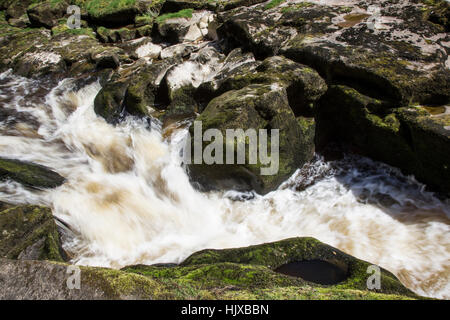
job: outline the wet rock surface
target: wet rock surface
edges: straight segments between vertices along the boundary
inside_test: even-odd
[[[0,158],[0,179],[4,180],[7,179],[11,179],[30,187],[41,188],[54,188],[63,184],[65,180],[64,178],[55,172],[45,167],[31,163],[10,159],[6,159]]]
[[[20,207],[13,207],[0,212],[0,224],[1,228],[0,239],[1,248],[0,249],[0,257],[3,258],[23,260],[44,260],[63,261],[68,258],[61,246],[59,233],[51,212],[49,208],[34,206],[22,206]]]
[[[147,266],[141,265],[126,267],[119,271],[110,269],[90,267],[80,267],[80,290],[72,290],[67,286],[68,278],[74,271],[68,272],[70,265],[45,261],[21,261],[0,259],[0,282],[2,288],[0,299],[101,299],[260,299],[265,297],[275,299],[328,299],[339,298],[353,299],[357,298],[370,299],[415,299],[419,298],[407,289],[389,272],[382,270],[382,290],[370,292],[366,288],[365,270],[369,264],[346,255],[335,249],[310,238],[297,238],[269,244],[238,249],[220,250],[206,250],[195,254],[180,265],[161,265]],[[276,265],[299,257],[310,258],[332,259],[335,263],[344,263],[348,268],[348,279],[335,286],[321,286],[297,277],[286,276],[272,270]]]

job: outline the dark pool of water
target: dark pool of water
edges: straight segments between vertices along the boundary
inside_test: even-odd
[[[343,281],[347,278],[347,271],[340,267],[334,264],[321,260],[310,260],[308,261],[298,261],[289,263],[281,266],[274,271],[276,272],[295,277],[299,277],[307,281],[319,284],[326,285],[331,285],[339,283]]]

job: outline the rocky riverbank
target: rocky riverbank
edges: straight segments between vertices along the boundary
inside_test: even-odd
[[[312,161],[315,151],[327,155],[331,145],[384,162],[414,176],[443,198],[450,196],[450,66],[449,5],[447,1],[411,0],[358,1],[198,0],[124,0],[114,1],[92,0],[0,0],[0,71],[12,70],[14,74],[54,84],[65,78],[75,78],[80,85],[99,80],[102,88],[95,99],[95,112],[110,124],[118,125],[129,115],[145,119],[158,118],[166,129],[183,121],[202,120],[203,129],[273,129],[280,129],[280,170],[276,176],[260,175],[261,163],[229,166],[192,164],[187,169],[193,184],[203,191],[216,190],[256,191],[262,195],[275,190],[298,169]],[[134,266],[119,271],[82,267],[82,291],[71,291],[65,287],[67,255],[61,247],[58,232],[49,209],[38,207],[12,207],[1,204],[1,237],[0,284],[7,289],[0,293],[2,298],[83,298],[87,299],[134,298],[272,298],[353,299],[418,298],[389,273],[382,270],[382,290],[368,291],[366,285],[368,264],[312,239],[301,238],[249,248],[197,253],[178,266]],[[0,177],[37,189],[54,188],[64,183],[64,178],[50,169],[27,162],[1,158]],[[326,286],[274,272],[285,265],[316,260],[331,264],[346,275],[340,283]],[[68,5],[80,6],[81,29],[68,28]],[[124,166],[112,166],[110,172],[124,172]],[[6,120],[9,114],[0,107],[0,120]]]
[[[380,289],[371,291],[367,289],[368,269],[372,264],[357,259],[312,238],[294,238],[278,242],[238,249],[218,250],[205,250],[194,254],[179,265],[130,266],[120,270],[89,267],[80,267],[80,290],[71,288],[67,285],[73,272],[63,260],[67,259],[61,246],[56,225],[53,220],[49,208],[27,206],[10,208],[0,213],[0,222],[3,230],[0,239],[1,248],[0,257],[0,299],[415,299],[420,298],[404,287],[396,277],[382,268]],[[283,274],[280,270],[283,266],[302,261],[319,261],[326,264],[325,269],[316,266],[307,281],[297,276]],[[327,277],[327,285],[321,285],[319,277]],[[295,267],[301,271],[302,267]]]

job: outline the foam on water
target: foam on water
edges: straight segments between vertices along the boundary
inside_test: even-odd
[[[45,86],[37,82],[3,73],[0,77],[0,100],[5,117],[0,112],[0,156],[32,161],[52,168],[67,178],[67,182],[56,190],[42,191],[31,190],[11,181],[0,182],[0,201],[12,203],[36,203],[50,206],[57,217],[68,225],[64,246],[77,264],[119,268],[128,265],[179,262],[194,252],[206,248],[225,248],[245,246],[299,236],[311,236],[357,257],[380,265],[396,274],[404,284],[419,294],[441,298],[450,298],[450,204],[435,197],[412,178],[404,176],[391,167],[360,157],[348,157],[342,161],[326,162],[318,156],[314,163],[300,170],[277,190],[265,196],[232,192],[202,194],[193,188],[182,166],[180,153],[187,131],[184,126],[167,135],[156,120],[151,122],[130,118],[115,127],[94,114],[93,101],[101,85],[92,83],[79,89],[74,80],[66,79],[46,94],[36,94],[48,90]]]

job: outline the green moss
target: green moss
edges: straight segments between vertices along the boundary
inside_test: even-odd
[[[315,6],[313,3],[309,2],[303,2],[301,3],[292,5],[287,7],[283,7],[281,11],[283,13],[287,13],[295,11],[303,10],[303,9]]]
[[[86,2],[86,8],[89,14],[93,16],[98,16],[110,13],[112,13],[124,8],[128,8],[133,6],[136,4],[136,0],[91,0]]]
[[[51,188],[56,187],[64,183],[64,178],[58,174],[44,167],[30,163],[27,163],[15,160],[8,159],[4,159],[0,158],[0,179],[4,179],[9,178],[29,186],[41,188]]]
[[[12,259],[17,259],[22,252],[32,246],[36,246],[33,259],[45,260],[64,261],[58,232],[50,208],[34,206],[23,206],[21,207],[14,207],[6,210],[0,213],[0,224],[2,227],[2,233],[0,233],[0,257]]]
[[[92,28],[84,27],[77,29],[72,29],[67,26],[67,21],[66,19],[62,19],[57,26],[53,27],[51,31],[52,31],[52,35],[55,36],[62,34],[75,35],[86,35],[94,39],[96,39],[96,37],[95,33]]]
[[[321,288],[306,286],[302,287],[285,287],[265,289],[239,290],[240,291],[233,290],[225,291],[221,298],[228,300],[414,300],[414,298],[398,295],[382,294],[359,290],[342,290],[331,288]]]
[[[264,9],[267,10],[274,8],[278,6],[286,0],[272,0],[266,5],[265,5]]]
[[[138,26],[150,25],[154,23],[155,17],[149,14],[144,15],[136,16],[135,21],[135,25]]]
[[[414,299],[419,298],[402,285],[395,276],[381,268],[381,290],[375,291],[367,290],[366,282],[369,275],[366,270],[371,264],[357,259],[312,238],[294,238],[277,242],[243,248],[220,250],[204,250],[194,254],[179,266],[168,267],[164,266],[132,266],[122,269],[122,271],[138,274],[172,286],[176,283],[179,287],[183,287],[201,297],[205,297],[205,292],[209,292],[210,296],[216,299],[316,299],[324,300],[333,299],[381,300],[386,299]],[[299,278],[282,275],[273,271],[277,267],[290,262],[317,259],[326,261],[348,269],[348,279],[336,285],[323,286],[305,281]]]
[[[174,13],[169,13],[161,15],[162,16],[157,17],[156,22],[160,24],[169,19],[180,18],[192,18],[192,15],[194,10],[192,9],[184,9]]]

